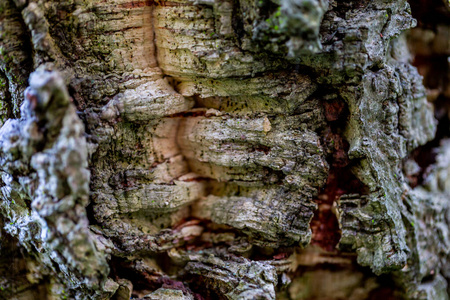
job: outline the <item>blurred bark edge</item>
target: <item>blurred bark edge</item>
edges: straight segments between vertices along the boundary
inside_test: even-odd
[[[343,299],[450,299],[450,259],[450,3],[445,0],[367,0],[349,1],[327,0],[108,0],[5,0],[0,2],[0,299],[278,299],[282,300]]]

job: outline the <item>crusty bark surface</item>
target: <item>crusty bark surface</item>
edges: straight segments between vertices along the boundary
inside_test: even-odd
[[[171,1],[89,0],[9,0],[0,2],[0,95],[2,126],[0,133],[1,205],[4,242],[0,264],[0,298],[29,297],[31,288],[40,288],[42,299],[375,299],[447,299],[450,275],[449,190],[450,149],[447,116],[449,66],[437,68],[443,79],[435,83],[429,58],[450,56],[448,20],[437,18],[433,22],[418,13],[420,30],[407,31],[417,25],[406,0],[343,1],[331,0],[175,0]],[[12,254],[16,239],[23,254],[15,258],[27,279],[18,281],[6,273],[3,258]],[[450,14],[447,1],[435,0],[439,16]],[[413,56],[428,88],[412,63]],[[434,115],[433,103],[441,114]]]

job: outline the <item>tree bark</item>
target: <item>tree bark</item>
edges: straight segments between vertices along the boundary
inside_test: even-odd
[[[92,0],[7,0],[0,2],[0,118],[1,221],[0,298],[41,299],[365,299],[449,299],[450,270],[450,170],[449,109],[450,4],[446,0],[410,1],[418,27],[405,0],[344,1],[330,0],[174,0],[170,1]]]

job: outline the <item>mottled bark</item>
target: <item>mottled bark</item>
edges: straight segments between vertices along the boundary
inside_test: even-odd
[[[0,146],[2,243],[0,265],[0,298],[45,299],[375,299],[448,299],[450,274],[450,182],[449,100],[450,8],[447,0],[411,1],[418,28],[406,0],[343,1],[331,0],[175,0],[171,1],[89,0],[5,0],[0,3],[0,93],[1,113]],[[430,18],[422,5],[430,4],[438,17]],[[9,277],[6,264],[13,260],[15,273]]]

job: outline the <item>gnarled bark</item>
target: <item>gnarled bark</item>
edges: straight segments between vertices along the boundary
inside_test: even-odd
[[[429,93],[412,61],[408,40],[420,71],[429,65],[424,57],[449,56],[448,21],[438,19],[433,22],[418,14],[421,27],[436,26],[426,35],[408,30],[417,24],[406,1],[266,0],[81,1],[11,0],[0,3],[0,97],[3,126],[0,130],[1,214],[8,240],[15,238],[24,249],[28,282],[12,282],[2,273],[0,284],[11,295],[28,295],[27,288],[35,286],[49,290],[43,298],[108,299],[373,299],[380,296],[413,299],[448,299],[449,267],[449,170],[448,125],[440,114],[433,115],[433,101],[443,114],[448,113],[448,66],[439,70],[447,75]],[[450,14],[447,1],[434,0],[442,15]]]

